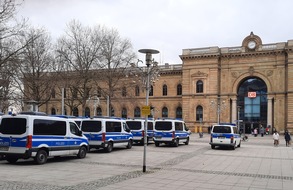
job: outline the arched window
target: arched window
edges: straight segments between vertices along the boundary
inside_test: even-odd
[[[57,109],[53,108],[51,110],[51,115],[56,115],[56,110]]]
[[[151,84],[149,91],[149,96],[153,96],[153,86]]]
[[[97,107],[96,114],[97,112],[97,116],[102,116],[102,109],[99,107]]]
[[[203,93],[203,82],[200,80],[198,80],[196,84],[196,93]]]
[[[135,96],[140,96],[140,89],[138,85],[135,87]]]
[[[182,86],[183,85],[179,84],[177,86],[177,95],[182,95]]]
[[[168,108],[167,107],[163,107],[162,110],[162,117],[168,117]]]
[[[167,86],[165,83],[163,86],[163,96],[167,96],[167,91],[168,93]]]
[[[126,108],[122,108],[121,117],[123,118],[127,118],[127,109]]]
[[[85,112],[84,116],[86,117],[90,117],[90,108],[88,107],[85,108]]]
[[[122,90],[122,97],[126,97],[127,92],[126,91],[126,87],[123,87]]]
[[[56,89],[52,89],[51,93],[51,97],[54,98],[55,98],[56,93],[55,90]]]
[[[182,107],[177,107],[176,110],[176,118],[182,118]]]
[[[78,117],[79,115],[79,113],[77,112],[79,112],[77,107],[74,107],[73,110],[73,116],[74,116]]]
[[[134,117],[141,117],[141,111],[139,107],[136,107],[134,110]]]
[[[196,109],[196,121],[202,121],[203,119],[203,107],[201,106],[197,106]]]

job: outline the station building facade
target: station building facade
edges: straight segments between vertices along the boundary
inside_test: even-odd
[[[252,129],[262,127],[267,128],[271,131],[275,129],[281,132],[287,129],[293,132],[293,39],[286,42],[268,43],[263,43],[260,37],[252,33],[244,38],[239,46],[233,47],[212,47],[185,49],[184,48],[180,57],[183,64],[171,65],[166,64],[161,66],[160,77],[156,83],[152,85],[151,95],[149,97],[149,103],[154,109],[152,113],[155,118],[166,117],[180,118],[184,119],[188,126],[194,131],[201,127],[206,132],[209,126],[216,123],[238,123],[246,133],[250,133]],[[130,97],[114,98],[111,103],[113,108],[111,115],[126,117],[135,117],[140,116],[141,107],[145,104],[145,91],[141,90],[139,94],[136,93],[138,89],[133,89],[135,95]],[[60,99],[56,98],[39,108],[39,110],[49,113],[53,111],[60,114]],[[99,98],[99,104],[96,108],[95,114],[106,115],[107,99]],[[94,106],[89,104],[87,111],[89,115],[93,112]],[[83,115],[79,107],[75,114]]]

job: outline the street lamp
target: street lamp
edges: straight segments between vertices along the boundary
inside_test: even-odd
[[[146,75],[147,73],[146,88],[146,106],[148,106],[149,93],[150,85],[150,67],[153,62],[152,58],[152,54],[158,54],[159,52],[158,50],[150,49],[139,49],[138,52],[146,54],[146,64],[147,68]],[[145,117],[144,134],[144,144],[143,161],[143,172],[146,172],[146,156],[147,138],[147,132],[148,120],[148,116],[146,113]],[[157,64],[154,64],[155,67],[157,67]]]
[[[217,101],[218,102],[216,102],[212,100],[210,104],[211,106],[217,110],[217,124],[220,124],[220,115],[222,111],[226,108],[226,105],[224,99],[222,102],[220,96],[218,96]]]

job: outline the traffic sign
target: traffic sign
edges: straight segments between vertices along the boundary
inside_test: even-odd
[[[144,116],[147,116],[151,114],[150,107],[151,106],[142,106],[141,114]]]

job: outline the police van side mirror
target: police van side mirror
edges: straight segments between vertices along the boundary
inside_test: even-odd
[[[78,132],[78,136],[82,136],[83,133],[80,129]]]

